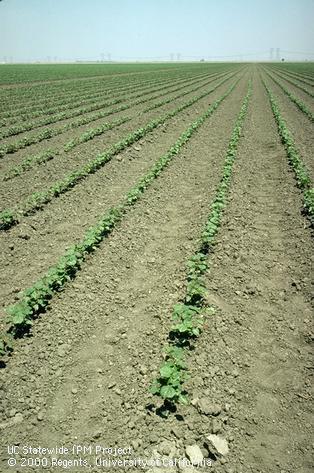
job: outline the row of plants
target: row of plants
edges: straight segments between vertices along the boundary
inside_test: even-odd
[[[203,329],[206,316],[211,315],[214,311],[213,307],[209,307],[206,301],[206,289],[205,276],[209,268],[209,255],[213,250],[225,207],[227,202],[227,197],[231,182],[232,170],[237,154],[238,145],[247,111],[252,89],[251,80],[248,86],[248,91],[243,101],[228,145],[221,179],[210,207],[210,212],[199,241],[195,252],[187,262],[187,269],[186,290],[184,298],[178,303],[174,305],[172,312],[172,325],[169,332],[167,345],[164,351],[164,360],[159,370],[159,374],[150,387],[150,392],[162,400],[163,405],[159,408],[161,415],[167,415],[170,410],[174,411],[177,403],[187,404],[188,398],[184,385],[189,376],[186,361],[186,356],[193,347],[196,340],[200,335]]]
[[[87,102],[93,99],[95,100],[101,97],[116,93],[117,91],[122,92],[130,90],[136,90],[150,83],[145,81],[146,83],[122,85],[116,84],[110,88],[105,86],[104,84],[92,89],[88,89],[84,94],[82,91],[76,91],[61,97],[54,95],[51,100],[40,101],[33,99],[28,106],[24,106],[20,108],[12,107],[12,111],[6,112],[5,116],[0,118],[1,123],[6,126],[15,124],[23,120],[39,117],[43,115],[49,115],[64,111],[68,109],[81,107]]]
[[[286,122],[282,116],[277,102],[269,86],[263,81],[266,90],[269,98],[272,110],[278,129],[279,135],[286,151],[288,161],[294,172],[298,187],[302,190],[303,196],[303,211],[308,217],[312,225],[314,224],[314,188],[308,171],[302,159],[296,146],[292,135],[287,126]]]
[[[131,120],[131,117],[125,116],[112,121],[113,122],[107,122],[95,128],[92,128],[84,132],[75,138],[68,141],[59,149],[53,149],[49,148],[38,154],[29,156],[24,159],[17,165],[12,167],[4,174],[3,179],[5,181],[12,179],[33,168],[34,167],[45,163],[64,152],[68,152],[81,144],[91,140],[107,131],[117,127],[124,123]]]
[[[44,126],[55,123],[59,121],[68,119],[103,108],[120,103],[125,99],[136,98],[143,94],[143,88],[139,94],[131,92],[131,94],[123,94],[109,100],[99,102],[96,97],[91,103],[73,110],[72,109],[49,116],[49,115],[42,119],[28,122],[23,122],[22,124],[10,127],[2,132],[0,135],[0,139],[2,139]],[[152,91],[158,91],[163,89],[164,85],[159,83],[157,88]],[[148,95],[152,90],[150,84],[144,90]],[[101,93],[99,97],[103,97]],[[168,87],[172,87],[172,83],[171,85]]]
[[[59,92],[54,90],[48,93],[46,89],[46,94],[39,96],[37,90],[33,88],[29,96],[26,96],[14,98],[8,98],[7,103],[2,104],[3,110],[1,113],[1,118],[10,118],[17,114],[23,114],[32,113],[32,111],[47,109],[47,110],[55,104],[57,105],[63,101],[64,103],[73,101],[76,97],[79,98],[91,93],[101,91],[101,90],[106,91],[117,85],[116,81],[111,80],[108,84],[102,80],[98,80],[98,83],[92,82],[83,86],[78,86],[71,89],[67,88]],[[125,84],[125,81],[118,81],[118,87]]]
[[[283,70],[280,68],[273,68],[279,72],[281,72],[293,78],[298,80],[298,81],[303,83],[312,87],[314,86],[314,78],[308,78],[305,76],[299,73]]]
[[[4,181],[10,179],[19,175],[35,166],[42,164],[53,158],[55,156],[59,154],[59,150],[53,150],[49,149],[45,150],[39,154],[32,155],[25,158],[19,165],[15,166],[8,170],[4,177]],[[91,122],[107,116],[114,113],[120,112],[142,103],[142,99],[140,99],[128,105],[123,105],[117,108],[102,112],[98,112],[95,114],[86,117],[82,117],[75,121],[65,125],[62,127],[54,129],[54,136],[65,132],[71,129],[87,124]],[[42,135],[35,137],[34,141],[42,139]],[[143,99],[145,101],[151,99]]]
[[[122,76],[100,76],[91,76],[82,78],[80,77],[74,77],[70,79],[58,81],[58,82],[45,81],[41,83],[36,82],[26,83],[12,83],[11,87],[4,90],[0,90],[0,100],[4,101],[11,100],[27,99],[32,97],[35,90],[38,97],[41,98],[47,93],[47,95],[55,93],[66,93],[70,91],[74,88],[83,87],[94,83],[111,81],[113,79],[118,79]]]
[[[10,119],[9,125],[16,123],[21,120],[25,120],[31,118],[36,118],[36,116],[57,114],[69,110],[93,103],[98,99],[111,94],[114,97],[121,94],[121,92],[127,92],[123,95],[127,98],[132,96],[136,91],[140,90],[142,94],[146,90],[151,93],[153,87],[160,85],[166,87],[170,83],[169,87],[173,87],[177,84],[184,83],[188,83],[208,77],[208,74],[203,73],[192,77],[186,78],[186,75],[181,75],[174,78],[167,78],[155,77],[154,80],[143,81],[132,85],[128,84],[122,87],[115,83],[113,88],[105,88],[93,89],[91,94],[93,95],[85,96],[80,93],[75,92],[75,95],[71,96],[67,95],[62,101],[53,102],[53,108],[48,108],[47,106],[41,107],[38,111],[38,101],[31,107],[36,111],[28,113],[22,110],[15,110],[13,114],[17,113],[19,117]],[[18,124],[14,127],[10,127],[8,130],[4,130],[8,136],[12,136],[14,134],[18,134],[13,130],[18,130]],[[45,123],[37,120],[38,126],[41,126]],[[210,76],[219,74],[218,73],[210,74]],[[19,126],[26,126],[24,123]],[[78,99],[78,103],[74,101]],[[6,137],[2,134],[2,138]],[[161,88],[156,90],[162,90]],[[91,93],[89,89],[88,93]]]
[[[19,116],[25,114],[25,119],[28,113],[36,112],[38,110],[40,111],[50,107],[56,102],[57,104],[63,101],[66,102],[68,97],[70,100],[78,94],[85,94],[93,91],[92,84],[90,84],[88,89],[80,91],[79,87],[77,91],[75,88],[71,89],[70,88],[59,91],[46,87],[46,93],[42,95],[38,95],[37,87],[32,87],[29,92],[29,95],[25,95],[26,93],[21,96],[7,96],[5,101],[0,104],[1,109],[0,120],[1,125],[6,125],[14,122],[16,115]],[[103,86],[105,88],[104,83]]]
[[[122,83],[125,82],[132,83],[130,82],[149,78],[162,77],[169,78],[175,78],[180,75],[190,76],[196,73],[210,73],[214,71],[221,71],[227,68],[226,64],[218,67],[208,67],[208,64],[203,67],[182,67],[167,69],[163,69],[146,71],[143,73],[134,73],[119,75],[93,76],[82,78],[74,78],[69,80],[51,83],[51,82],[39,84],[37,83],[25,84],[19,84],[12,87],[0,90],[0,105],[8,105],[16,101],[16,103],[34,99],[34,94],[40,101],[45,97],[51,98],[55,95],[65,95],[73,90],[82,90],[82,92],[101,83],[105,84],[113,84],[118,81]],[[228,68],[232,67],[228,64]]]
[[[8,180],[20,175],[29,170],[35,166],[43,164],[58,155],[64,150],[68,151],[74,147],[100,134],[107,129],[105,123],[102,131],[102,126],[95,129],[94,128],[89,130],[65,144],[61,150],[56,149],[52,150],[51,148],[43,151],[42,153],[29,156],[23,159],[21,163],[9,169],[2,179]],[[176,96],[159,103],[159,107],[176,99],[184,96],[203,87],[203,85],[201,85]],[[225,79],[222,80],[225,81],[234,76],[234,74]],[[217,79],[217,78],[205,82],[207,84]],[[118,109],[120,111],[130,107],[125,107]],[[139,100],[132,105],[142,103]],[[80,120],[79,125],[83,124]],[[221,81],[219,85],[223,85]],[[99,118],[99,113],[96,117]]]
[[[0,146],[0,158],[8,154],[14,153],[21,149],[40,142],[58,135],[76,127],[75,123],[79,125],[89,123],[101,117],[127,109],[139,104],[152,100],[169,93],[171,91],[164,92],[166,88],[162,86],[153,90],[155,92],[162,89],[162,93],[144,98],[146,95],[151,94],[152,90],[150,89],[147,91],[136,94],[133,97],[129,96],[128,98],[138,99],[137,100],[121,106],[112,110],[101,112],[95,115],[91,115],[75,122],[68,123],[56,128],[47,128],[35,135],[29,135],[15,142]],[[79,115],[84,115],[93,109],[97,110],[109,106],[109,103],[117,104],[125,100],[120,98],[121,99],[116,99],[109,102],[104,102],[100,105],[95,104],[89,107],[81,108]],[[75,116],[79,113],[75,110],[71,115]],[[181,88],[180,87],[176,87],[171,93]],[[204,86],[211,81],[207,81],[202,84]],[[64,119],[59,117],[58,121]]]
[[[146,89],[151,90],[151,88],[157,85],[166,85],[170,83],[173,87],[176,83],[189,82],[193,82],[193,80],[198,79],[199,76],[187,79],[183,76],[175,79],[165,79],[155,78],[154,81],[147,81],[131,85],[129,84],[123,87],[116,84],[114,88],[104,90],[103,86],[98,90],[93,89],[93,93],[85,96],[80,93],[75,92],[75,96],[68,96],[64,99],[60,101],[53,101],[53,108],[47,108],[47,105],[42,106],[40,110],[38,110],[38,101],[32,108],[38,111],[28,113],[22,110],[17,110],[13,112],[18,114],[18,118],[10,120],[10,125],[16,123],[21,120],[25,120],[31,118],[35,118],[42,115],[50,115],[80,107],[108,95],[126,92],[132,91],[131,95],[138,90],[142,91]],[[15,130],[20,130],[18,125],[5,130],[6,136],[11,136],[16,133]],[[201,77],[206,77],[206,75],[202,73]],[[0,135],[4,138],[4,132]]]
[[[216,81],[222,77],[225,77],[228,73],[222,72],[224,73],[216,73],[206,77],[193,82],[192,85],[199,84],[195,87],[190,88],[186,91],[178,94],[177,98],[180,98],[203,88],[209,84]],[[134,105],[143,104],[164,96],[178,91],[184,89],[186,89],[187,85],[180,86],[175,88],[171,90],[167,90],[167,92],[162,92],[149,97],[143,100],[137,101],[132,104]],[[176,99],[172,97],[171,102]],[[229,78],[234,76],[236,73],[229,77]],[[191,83],[189,86],[190,87]]]
[[[123,111],[132,107],[129,105],[121,105],[121,106],[101,112],[98,112],[92,115],[80,117],[79,119],[67,124],[62,127],[55,129],[54,136],[56,136],[81,126],[87,125],[92,122],[98,120]],[[47,155],[45,154],[50,152],[51,148],[46,149],[48,150],[43,150],[39,155],[35,155],[28,156],[19,164],[9,169],[5,176],[4,175],[4,180],[17,176],[37,165],[39,165],[47,161],[47,160],[41,158]],[[61,152],[58,150],[54,149],[53,152],[56,155]],[[50,159],[54,158],[52,156]]]
[[[0,213],[0,230],[5,230],[18,223],[23,215],[27,215],[36,211],[48,203],[53,199],[70,190],[79,182],[102,167],[116,155],[139,140],[159,126],[211,93],[228,79],[222,79],[216,86],[197,96],[195,96],[172,111],[165,114],[156,119],[149,121],[145,126],[141,127],[127,135],[127,136],[113,145],[106,151],[97,155],[95,158],[77,170],[71,173],[61,180],[54,183],[55,184],[43,192],[35,192],[15,209],[6,209]],[[241,79],[239,78],[236,83]]]
[[[102,135],[103,133],[129,121],[133,118],[127,116],[123,117],[117,119],[110,123],[105,123],[86,131],[80,135],[74,138],[69,141],[63,146],[63,150],[66,152],[70,151],[81,144],[91,140],[98,136]]]
[[[312,97],[314,97],[314,93],[301,85],[299,83],[283,74],[276,71],[274,71],[275,74],[282,79],[293,85],[304,92],[308,95]]]
[[[143,111],[143,113],[147,113],[148,112],[156,109],[162,106],[172,102],[173,100],[177,100],[177,99],[196,91],[202,88],[202,84],[201,86],[197,86],[183,93],[173,96],[170,97],[158,102],[151,105]],[[227,76],[224,80],[227,80],[235,75],[235,73],[231,73],[231,74]],[[216,77],[207,82],[207,84],[208,84],[216,80],[218,78]]]
[[[296,104],[299,109],[309,118],[311,122],[314,122],[314,116],[313,114],[304,103],[303,101],[302,101],[297,97],[292,94],[285,86],[266,70],[267,75],[278,85],[285,94],[289,97],[292,102]]]
[[[117,83],[121,85],[127,83],[132,84],[147,78],[147,80],[157,77],[164,78],[173,77],[175,78],[179,75],[184,75],[183,71],[172,71],[172,75],[168,70],[168,74],[162,71],[158,71],[158,74],[151,73],[144,76],[133,75],[116,77],[100,77],[92,78],[90,77],[83,80],[80,79],[57,84],[32,84],[26,87],[25,86],[6,90],[5,96],[2,97],[1,106],[5,107],[10,105],[23,104],[27,105],[32,103],[36,97],[41,104],[46,100],[53,100],[56,96],[65,98],[67,95],[78,92],[83,94],[88,91],[91,91],[101,85],[105,87],[111,87],[116,85]]]
[[[20,164],[12,167],[5,173],[3,177],[3,182],[14,178],[31,169],[36,165],[44,164],[54,158],[55,156],[61,153],[57,150],[49,148],[40,153],[35,155],[31,155],[22,160]]]
[[[54,294],[61,290],[69,281],[73,279],[90,253],[94,252],[104,238],[108,236],[127,212],[140,198],[146,190],[180,151],[196,131],[214,112],[236,86],[237,81],[219,98],[211,105],[203,115],[192,123],[180,136],[171,148],[160,158],[146,175],[140,179],[138,183],[128,191],[120,203],[106,212],[92,228],[88,229],[82,241],[70,247],[65,255],[61,257],[55,266],[51,267],[43,277],[39,279],[29,288],[23,292],[18,302],[10,306],[6,310],[7,315],[4,319],[2,334],[0,338],[0,350],[1,356],[12,351],[14,339],[26,333],[36,316],[45,310]]]
[[[43,164],[57,156],[64,150],[60,149],[62,150],[48,148],[40,153],[41,154],[28,156],[23,159],[21,163],[9,169],[3,177],[3,180],[8,180],[20,175],[36,166]],[[128,105],[123,105],[118,108],[109,110],[104,112],[99,112],[95,114],[88,117],[82,117],[78,120],[67,125],[59,130],[55,130],[61,133],[68,130],[70,128],[75,128],[86,124],[92,121],[94,121],[114,113],[119,112],[141,103],[141,100],[138,100],[133,103]],[[77,145],[87,139],[91,135],[93,135],[93,129],[87,131],[82,141],[81,140],[82,135],[77,139],[74,140],[77,141]],[[70,144],[65,144],[64,147],[71,146]]]
[[[27,136],[15,142],[3,145],[0,146],[0,158],[2,158],[6,155],[15,153],[19,150],[53,137],[58,134],[58,130],[48,129],[48,128],[35,135]]]
[[[8,98],[6,103],[0,104],[5,107],[10,111],[15,111],[17,106],[20,106],[21,111],[26,109],[35,105],[47,107],[52,106],[57,101],[68,99],[72,101],[77,97],[84,96],[91,93],[103,90],[104,92],[108,90],[127,87],[130,88],[138,86],[140,84],[149,84],[152,80],[152,77],[148,78],[131,77],[127,81],[125,77],[107,80],[99,79],[95,80],[91,80],[86,83],[61,89],[60,91],[53,89],[48,92],[46,87],[46,93],[40,96],[35,88],[31,88],[28,97],[24,93],[22,97]],[[164,81],[164,75],[158,75],[157,80]],[[182,74],[178,74],[175,78],[184,76]],[[1,116],[5,115],[6,111],[3,111]],[[36,97],[36,103],[33,102]],[[156,80],[154,75],[153,80]]]

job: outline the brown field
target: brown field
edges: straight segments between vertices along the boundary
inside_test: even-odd
[[[36,81],[36,70],[11,69],[0,84],[0,262],[1,308],[0,431],[3,445],[63,446],[83,445],[92,447],[92,451],[70,456],[47,455],[67,460],[81,457],[88,461],[89,471],[126,471],[121,467],[105,469],[96,465],[96,445],[132,448],[131,458],[185,458],[188,446],[199,446],[201,456],[213,462],[210,468],[147,468],[149,472],[306,473],[313,471],[313,417],[311,407],[311,357],[313,298],[313,238],[314,205],[313,190],[314,167],[313,154],[314,73],[312,64],[304,65],[208,63],[186,64],[103,66],[106,70],[78,67],[64,74],[64,66],[51,77],[43,68]],[[232,145],[235,157],[215,238],[206,255],[207,268],[201,278],[206,290],[195,305],[206,311],[200,332],[183,346],[188,378],[182,386],[187,405],[152,394],[150,388],[165,358],[165,347],[172,344],[172,306],[187,299],[188,284],[187,263],[199,251],[200,241],[225,170],[230,144],[246,95],[248,100],[239,135]],[[81,245],[89,228],[95,228],[109,211],[124,204],[122,215],[69,272],[59,287],[31,302],[24,291],[46,279],[47,271],[60,263],[74,245]],[[168,164],[141,190],[133,203],[129,194],[202,115],[204,119],[172,156]],[[9,452],[4,452],[0,471],[64,471],[64,466],[49,464],[8,467]],[[290,155],[291,147],[280,134],[265,83],[293,142],[294,162]],[[207,441],[211,433],[226,440],[230,453],[219,455]],[[24,301],[31,312],[20,315]],[[86,168],[99,157],[101,164]],[[50,151],[49,160],[37,158]],[[76,465],[72,472],[87,470]]]

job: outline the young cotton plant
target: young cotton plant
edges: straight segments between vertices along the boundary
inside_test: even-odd
[[[203,313],[204,311],[200,308],[192,305],[188,305],[184,303],[179,303],[174,306],[172,316],[173,321],[176,322],[171,328],[171,334],[182,340],[182,344],[185,344],[189,338],[199,336],[201,332],[203,325]]]
[[[206,272],[208,268],[206,253],[198,252],[189,259],[187,263],[188,272],[187,275],[187,289],[186,293],[185,302],[191,305],[198,306],[202,306],[203,301],[207,291],[206,290],[205,282],[203,276]]]
[[[10,210],[6,210],[2,212],[0,212],[0,230],[5,230],[11,227],[16,221],[16,219],[12,211]]]
[[[153,383],[150,389],[152,394],[161,396],[162,399],[175,403],[187,404],[188,400],[185,392],[183,388],[183,383],[187,381],[188,378],[187,369],[184,359],[184,349],[170,345],[166,350],[165,360],[159,371],[159,376]]]

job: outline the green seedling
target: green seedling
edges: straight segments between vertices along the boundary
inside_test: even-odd
[[[0,213],[0,230],[5,230],[9,228],[16,223],[16,218],[11,210],[6,210]]]
[[[184,382],[188,379],[187,369],[184,360],[184,351],[177,347],[169,347],[166,352],[166,359],[159,371],[159,376],[153,383],[150,389],[152,394],[158,395],[163,399],[175,403],[187,404],[188,400],[185,392],[182,387]]]

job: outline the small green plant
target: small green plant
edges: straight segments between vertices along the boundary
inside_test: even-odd
[[[207,293],[207,292],[204,279],[200,276],[193,274],[194,275],[189,274],[187,280],[188,280],[187,284],[187,288],[185,300],[187,303],[199,306],[201,305],[203,300]]]
[[[16,219],[13,212],[10,210],[6,210],[0,213],[0,230],[5,230],[9,228],[16,223]]]
[[[188,273],[188,278],[190,279],[194,279],[195,277],[203,275],[207,270],[208,268],[207,259],[205,254],[201,252],[198,252],[190,258],[187,263]]]
[[[203,312],[201,308],[192,305],[188,305],[184,303],[179,303],[174,306],[172,316],[173,321],[177,323],[171,327],[171,332],[175,334],[180,338],[187,339],[191,337],[196,337],[200,335],[203,325]]]
[[[29,306],[27,301],[25,300],[17,304],[8,307],[7,311],[9,315],[8,321],[17,329],[22,328],[20,327],[25,327],[32,324],[31,318],[32,314],[32,310]]]
[[[166,350],[166,354],[165,361],[159,371],[159,376],[153,383],[150,389],[150,392],[155,395],[159,395],[163,399],[175,403],[187,404],[188,400],[186,393],[183,388],[183,383],[188,380],[187,368],[184,359],[184,350],[177,347],[168,347]]]

